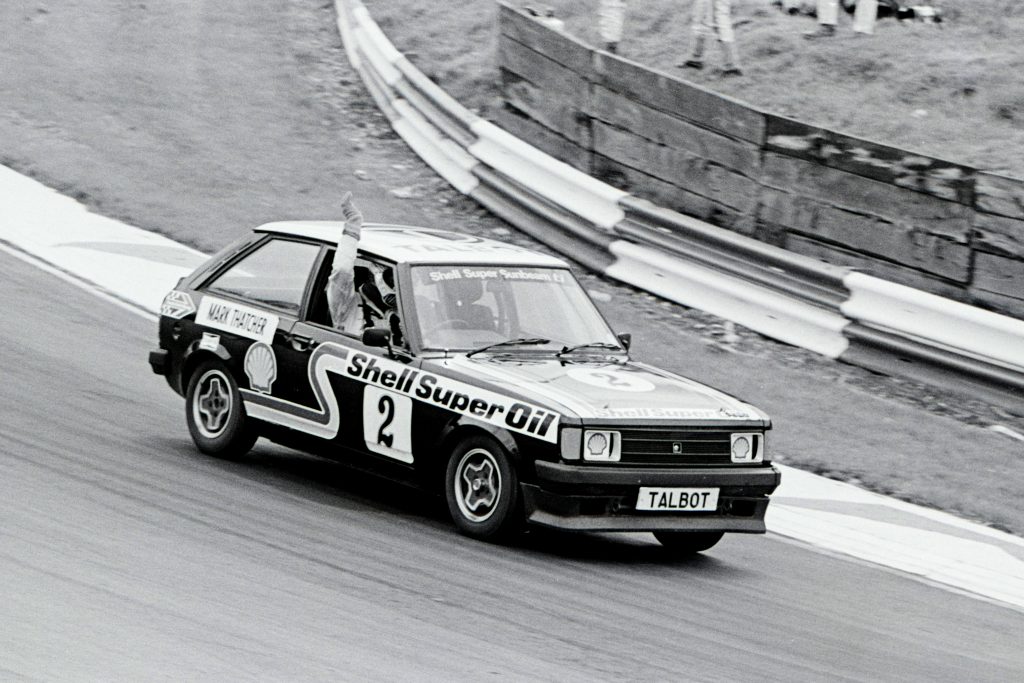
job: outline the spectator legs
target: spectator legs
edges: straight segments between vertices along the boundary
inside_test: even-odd
[[[826,25],[836,26],[838,19],[838,10],[839,4],[838,0],[818,0],[817,5],[817,18],[819,24]]]
[[[874,34],[874,26],[877,15],[878,0],[858,0],[855,11],[853,29],[856,33],[870,34]]]
[[[598,9],[598,29],[604,49],[613,54],[617,53],[619,43],[623,35],[626,5],[626,0],[602,0]]]

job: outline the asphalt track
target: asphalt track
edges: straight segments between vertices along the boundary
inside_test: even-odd
[[[0,258],[0,344],[4,381],[0,387],[0,586],[0,677],[11,679],[311,679],[383,680],[512,678],[556,680],[665,679],[881,680],[1014,680],[1024,671],[1019,612],[941,590],[891,572],[822,554],[772,537],[729,537],[706,557],[673,562],[648,535],[619,536],[530,534],[514,548],[478,543],[458,536],[434,500],[265,443],[248,462],[226,463],[201,456],[191,447],[184,425],[182,402],[149,370],[144,359],[155,338],[152,323],[3,254]]]

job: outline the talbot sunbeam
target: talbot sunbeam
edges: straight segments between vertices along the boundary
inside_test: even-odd
[[[149,364],[185,399],[187,427],[199,451],[219,457],[240,458],[262,437],[443,495],[455,524],[464,534],[481,539],[504,539],[527,524],[568,530],[652,532],[662,544],[683,554],[707,550],[727,532],[764,533],[766,506],[781,477],[766,455],[770,418],[754,407],[697,382],[630,359],[630,335],[614,333],[563,260],[508,244],[431,229],[381,225],[365,226],[352,282],[359,296],[342,320],[332,320],[325,291],[341,222],[288,222],[267,224],[219,252],[165,296],[159,324],[159,349],[150,353]]]

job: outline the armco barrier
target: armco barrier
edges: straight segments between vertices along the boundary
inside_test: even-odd
[[[681,257],[723,272],[737,275],[749,281],[811,304],[834,310],[849,297],[844,279],[852,272],[849,268],[834,266],[738,235],[694,218],[659,207],[646,200],[628,196],[619,202],[626,211],[627,219],[615,227],[616,234],[639,243],[657,247]]]
[[[687,260],[665,251],[619,239],[608,246],[616,259],[603,271],[606,275],[666,298],[729,319],[774,338],[834,358],[841,356],[847,350],[848,342],[841,332],[849,321],[838,314],[756,285],[741,278]]]
[[[451,184],[521,230],[590,269],[680,303],[730,319],[763,334],[832,357],[888,373],[916,377],[967,391],[1015,410],[1024,410],[1024,323],[792,253],[716,227],[631,196],[545,154],[465,109],[412,66],[388,41],[359,0],[336,0],[339,28],[350,60],[396,131],[412,149]]]
[[[850,299],[841,305],[842,314],[857,322],[844,330],[851,344],[840,359],[888,374],[909,376],[928,383],[956,387],[995,403],[1008,406],[1018,411],[1024,410],[1024,322],[860,273],[853,272],[843,279],[851,294]]]
[[[488,122],[482,122],[473,126],[479,140],[469,147],[469,152],[486,165],[517,181],[534,193],[562,206],[569,211],[601,228],[610,229],[625,216],[617,201],[627,195],[547,155]]]
[[[572,258],[591,270],[603,273],[614,260],[609,250],[613,238],[564,208],[531,191],[527,187],[508,177],[482,164],[473,171],[480,180],[480,185],[469,195],[498,216],[562,254],[571,254]]]
[[[926,340],[934,346],[1008,368],[1024,368],[1024,322],[860,273],[851,273],[843,279],[852,296],[839,307],[847,317],[879,329],[896,331],[910,338]]]
[[[626,219],[615,226],[614,232],[623,239],[611,245],[619,260],[607,270],[606,274],[678,302],[732,320],[766,335],[835,358],[844,353],[849,343],[842,333],[849,321],[839,313],[839,305],[849,297],[843,282],[851,270],[832,266],[746,238],[687,216],[658,207],[643,199],[628,197],[619,202],[626,210]]]

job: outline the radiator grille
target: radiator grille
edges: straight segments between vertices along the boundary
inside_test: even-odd
[[[706,464],[710,465],[727,464],[731,462],[731,432],[716,430],[692,430],[628,429],[620,431],[622,441],[620,462],[632,464],[670,465],[675,464]]]

